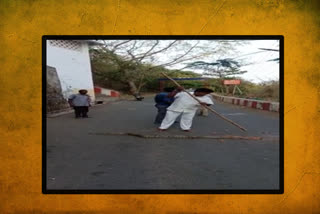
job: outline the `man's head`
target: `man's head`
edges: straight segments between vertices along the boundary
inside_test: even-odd
[[[83,95],[87,94],[88,91],[84,89],[80,89],[82,90],[79,90],[79,93]]]
[[[169,92],[169,93],[175,90],[175,88],[173,87],[167,87],[162,90],[165,92]]]
[[[197,96],[203,96],[209,94],[213,92],[213,90],[206,88],[198,88],[194,91],[194,95]]]

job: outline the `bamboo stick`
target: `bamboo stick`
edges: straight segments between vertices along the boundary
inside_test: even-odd
[[[128,132],[130,133],[124,132],[103,132],[99,133],[88,133],[91,135],[108,135],[133,136],[143,138],[158,138],[177,139],[218,139],[216,140],[224,139],[228,139],[233,140],[231,139],[240,140],[261,140],[264,138],[257,136],[246,136],[226,135],[210,135],[202,136],[204,135],[199,136],[187,135],[148,135],[136,133]]]
[[[207,109],[215,114],[221,118],[227,121],[233,125],[239,128],[243,131],[247,131],[246,129],[238,124],[223,116],[211,108],[205,105],[201,105],[203,106]],[[179,87],[183,87],[173,79],[169,77],[169,76],[162,72],[160,73],[170,80],[176,85]],[[182,90],[192,97],[197,101],[200,103],[202,102],[193,95],[184,89]]]

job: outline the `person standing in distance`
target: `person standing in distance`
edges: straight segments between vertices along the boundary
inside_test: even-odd
[[[87,93],[88,91],[84,89],[80,89],[78,94],[73,94],[68,98],[68,102],[70,106],[70,107],[74,108],[75,114],[75,118],[80,118],[80,117],[84,118],[88,118],[88,116],[87,114],[91,105],[91,100],[89,96]]]

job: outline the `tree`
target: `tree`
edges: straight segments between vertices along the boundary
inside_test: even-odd
[[[204,70],[204,74],[213,76],[222,79],[228,76],[246,73],[248,71],[241,71],[240,68],[241,67],[240,62],[230,59],[220,59],[222,60],[217,60],[213,62],[196,61],[188,64],[186,67],[187,68],[200,69]]]
[[[220,86],[220,90],[223,91],[223,87],[222,80],[226,78],[227,77],[245,73],[248,71],[244,71],[240,70],[241,64],[240,62],[233,59],[225,58],[227,59],[222,59],[211,62],[197,61],[187,64],[186,68],[200,69],[203,70],[205,75],[208,75],[219,78]],[[228,89],[226,85],[226,90],[228,93]]]
[[[104,45],[97,47],[91,51],[91,55],[94,69],[98,67],[98,73],[103,76],[107,69],[109,72],[114,71],[115,76],[119,79],[119,81],[128,85],[132,94],[137,94],[150,78],[150,76],[159,76],[160,71],[165,71],[172,66],[180,63],[202,58],[207,57],[213,54],[220,53],[230,48],[230,44],[225,41],[195,40],[103,40]]]

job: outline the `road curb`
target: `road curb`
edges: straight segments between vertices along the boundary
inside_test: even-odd
[[[252,108],[269,111],[275,112],[279,112],[279,102],[273,102],[261,100],[248,99],[242,98],[233,97],[217,95],[218,94],[212,94],[212,96],[216,99],[221,101],[224,102],[236,105],[244,106],[245,107]]]

